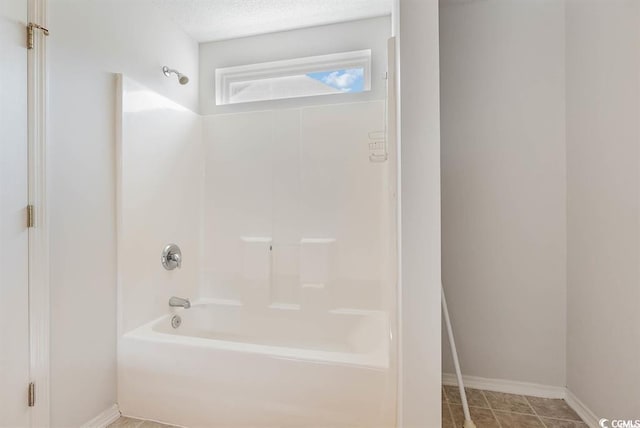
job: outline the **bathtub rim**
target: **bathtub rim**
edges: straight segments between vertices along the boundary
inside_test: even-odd
[[[322,364],[336,364],[344,366],[381,370],[385,371],[391,369],[389,354],[391,343],[391,334],[388,314],[379,310],[369,310],[340,308],[327,311],[331,314],[368,316],[384,317],[385,326],[384,337],[380,337],[380,345],[371,352],[365,353],[356,353],[316,350],[282,346],[247,343],[160,332],[153,328],[163,322],[168,322],[173,315],[179,315],[186,309],[174,309],[159,317],[121,335],[120,340],[129,339],[207,349],[258,354],[269,357],[312,362]],[[192,303],[192,307],[213,306],[217,305],[226,306],[243,306],[240,302],[232,300],[214,299],[198,299]],[[278,307],[283,310],[296,310],[296,304],[289,307]]]

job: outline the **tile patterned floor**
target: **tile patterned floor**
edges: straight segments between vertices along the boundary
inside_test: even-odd
[[[126,417],[123,416],[109,426],[108,428],[173,428],[172,426],[150,421],[139,420]]]
[[[562,399],[548,399],[465,388],[470,409],[471,417],[477,428],[589,428],[572,409]],[[463,428],[464,417],[458,386],[443,386],[442,401],[443,428]]]
[[[548,399],[465,388],[472,418],[478,428],[589,428],[568,405],[564,400]],[[463,428],[464,416],[458,386],[443,386],[442,397],[442,428]],[[154,422],[122,417],[108,427],[110,428],[173,428],[170,426]]]

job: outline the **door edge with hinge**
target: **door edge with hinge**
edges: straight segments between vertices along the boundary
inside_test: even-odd
[[[49,269],[49,226],[47,204],[46,150],[47,146],[47,36],[49,35],[47,10],[48,0],[28,0],[28,13],[26,27],[27,76],[28,134],[28,195],[27,222],[29,239],[29,318],[30,352],[30,376],[28,388],[28,402],[31,414],[31,427],[50,427],[50,318]]]
[[[35,384],[36,383],[32,382],[28,384],[28,407],[34,407],[35,405]]]

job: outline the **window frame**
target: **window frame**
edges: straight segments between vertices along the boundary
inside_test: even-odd
[[[231,85],[240,82],[247,82],[264,79],[294,76],[303,74],[352,69],[363,69],[363,77],[364,89],[358,93],[371,91],[371,49],[361,50],[275,61],[222,68],[216,68],[215,75],[216,106],[230,105],[255,102],[307,97],[322,95],[340,95],[340,93],[332,94],[310,94],[267,98],[248,101],[231,102]]]

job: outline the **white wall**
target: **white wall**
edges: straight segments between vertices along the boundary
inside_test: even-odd
[[[640,3],[630,0],[583,0],[520,2],[493,0],[481,2],[446,2],[441,11],[443,162],[443,271],[465,374],[565,386],[600,418],[637,418],[640,393],[640,319],[636,308],[640,299],[640,125]]]
[[[389,17],[376,18],[297,30],[267,34],[223,41],[200,44],[200,110],[202,114],[221,113],[278,108],[297,107],[307,105],[337,103],[383,99],[385,95],[385,83],[383,79],[386,68],[386,44],[391,32],[391,22]],[[372,92],[352,94],[328,95],[304,99],[280,100],[276,103],[267,101],[251,103],[244,105],[216,106],[215,85],[215,69],[218,68],[350,51],[372,49]]]
[[[123,72],[149,87],[195,110],[196,97],[190,87],[179,89],[155,74],[158,67],[165,64],[181,67],[197,84],[197,46],[169,24],[143,8],[142,4],[129,2],[125,11],[120,2],[52,0],[50,9],[53,34],[50,39],[51,95],[51,235],[52,337],[52,426],[78,426],[115,401],[115,201],[114,140],[115,82],[111,72]],[[412,53],[403,57],[402,126],[404,156],[402,161],[403,205],[403,287],[402,344],[404,375],[402,385],[404,426],[439,426],[440,390],[440,323],[439,294],[440,268],[438,18],[437,3],[418,0],[400,0],[401,10],[403,49]],[[354,41],[346,49],[362,49],[362,45]],[[203,114],[212,112],[203,104]],[[138,31],[142,24],[146,31]]]
[[[565,382],[566,252],[564,81],[564,3],[557,0],[524,1],[488,0],[471,2],[443,2],[440,16],[442,147],[442,218],[443,279],[464,374],[562,386]],[[443,371],[453,373],[448,342],[444,341]]]
[[[640,202],[640,3],[634,0],[569,0],[567,4],[567,141],[568,179],[568,318],[567,386],[570,390],[600,417],[612,419],[637,419],[640,415],[640,290]]]
[[[332,308],[340,307],[374,309],[390,309],[390,303],[382,300],[385,292],[390,287],[384,261],[390,232],[386,221],[388,164],[369,162],[369,133],[384,130],[384,101],[354,103],[205,116],[204,123],[206,183],[203,240],[203,272],[201,296],[242,300],[254,297],[257,285],[247,283],[247,278],[263,280],[262,307],[272,303],[304,304],[302,284],[316,283],[325,285],[312,300],[322,300]],[[242,256],[253,247],[263,255],[264,263],[255,256],[251,262]],[[268,245],[253,242],[257,238],[270,238],[273,249],[269,255]],[[271,271],[258,268],[263,264],[271,267]]]
[[[440,296],[441,259],[440,253],[440,129],[438,3],[434,1],[414,0],[399,0],[400,18],[401,112],[401,239],[401,293],[402,305],[400,334],[401,346],[401,381],[400,385],[401,405],[399,418],[401,427],[437,427],[441,425],[441,388],[440,325],[441,321]]]
[[[49,178],[51,267],[50,280],[52,302],[51,359],[52,427],[80,426],[116,401],[116,261],[115,200],[115,109],[116,87],[113,72],[123,72],[150,87],[193,109],[197,109],[198,45],[158,15],[144,2],[51,0],[49,9],[51,35],[48,39],[50,50],[50,103]],[[161,74],[161,67],[166,64],[180,68],[193,79],[189,86],[181,86]]]
[[[199,276],[202,206],[202,190],[204,175],[202,140],[202,120],[199,115],[148,89],[125,76],[122,80],[122,93],[121,140],[119,145],[118,234],[118,260],[119,306],[121,334],[166,314],[170,297],[197,298]],[[168,271],[161,265],[160,255],[165,246],[173,242],[180,247],[183,259],[181,268]]]

